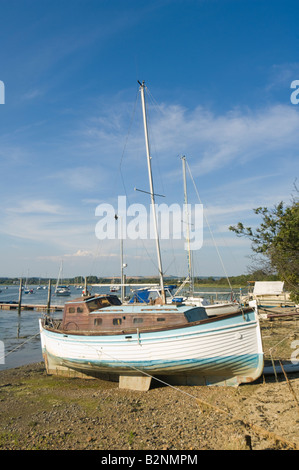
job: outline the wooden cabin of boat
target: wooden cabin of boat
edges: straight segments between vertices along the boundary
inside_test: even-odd
[[[112,294],[106,295],[96,295],[83,297],[66,302],[64,309],[63,318],[58,328],[54,327],[55,329],[74,334],[116,334],[133,331],[137,329],[143,330],[164,329],[187,325],[193,322],[204,321],[211,321],[206,312],[204,307],[197,307],[191,308],[184,305],[168,304],[161,304],[161,299],[156,299],[156,301],[146,305],[138,303],[125,305],[121,303],[118,297]],[[236,305],[236,311],[230,314],[233,315],[240,312]],[[45,326],[49,326],[46,321]]]
[[[183,311],[179,311],[176,305],[162,305],[160,298],[148,305],[138,303],[127,305],[122,305],[117,295],[97,295],[80,298],[70,301],[65,304],[61,329],[69,332],[84,331],[90,333],[100,333],[105,332],[110,333],[127,331],[138,328],[142,329],[147,328],[158,328],[186,324],[188,321]],[[197,315],[197,319],[203,319],[202,313],[199,318]]]

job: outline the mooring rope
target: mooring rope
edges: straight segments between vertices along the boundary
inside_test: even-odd
[[[234,415],[231,411],[227,411],[221,408],[203,400],[190,393],[180,389],[181,388],[176,387],[133,366],[110,355],[105,352],[104,354],[114,360],[131,368],[139,373],[157,381],[170,388],[193,399],[201,406],[211,408],[215,411],[226,415],[234,421],[237,421],[246,428],[250,428],[256,433],[274,441],[279,442],[283,445],[289,449],[299,450],[299,443],[290,441],[287,440],[273,432],[267,430],[244,419]],[[94,349],[95,349],[98,354],[101,353],[95,347],[89,346]]]
[[[37,333],[33,336],[27,339],[27,340],[20,344],[16,347],[7,353],[6,356],[4,353],[4,356],[0,357],[0,362],[3,358],[4,360],[8,355],[12,353],[23,346],[25,344],[33,339],[41,333],[39,332]]]

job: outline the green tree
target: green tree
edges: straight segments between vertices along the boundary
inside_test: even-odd
[[[256,253],[260,254],[266,257],[271,267],[279,276],[281,280],[285,281],[286,288],[291,292],[291,297],[295,302],[299,302],[299,288],[298,290],[299,279],[299,203],[295,199],[290,206],[286,206],[282,201],[272,209],[261,207],[254,209],[255,214],[260,215],[262,219],[261,223],[255,230],[250,227],[244,227],[243,223],[239,222],[236,226],[230,226],[229,229],[237,234],[237,236],[247,236],[252,242],[252,250]]]

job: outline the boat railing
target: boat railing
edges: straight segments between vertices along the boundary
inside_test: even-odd
[[[232,296],[232,291],[196,291],[192,293],[195,296],[204,296],[209,295],[215,297],[215,300],[218,301],[219,299],[223,299],[223,297],[230,296]],[[234,297],[236,297],[236,293],[234,293]]]
[[[45,315],[44,318],[44,326],[49,327],[53,329],[60,329],[62,322],[62,320],[60,319],[54,319],[51,317],[47,315]]]

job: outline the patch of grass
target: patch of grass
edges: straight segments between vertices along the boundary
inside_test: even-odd
[[[18,434],[17,433],[7,432],[1,432],[0,435],[0,449],[9,449],[12,447],[19,446],[20,438]]]
[[[130,431],[128,435],[128,442],[131,447],[134,443],[135,437],[136,437],[136,433],[135,433],[132,431]]]

